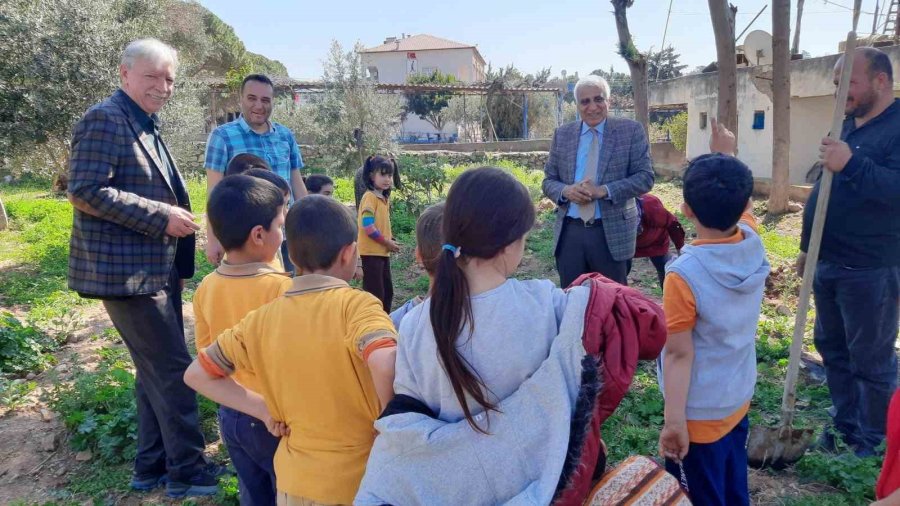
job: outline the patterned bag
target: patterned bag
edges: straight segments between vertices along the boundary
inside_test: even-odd
[[[642,456],[631,456],[612,470],[606,473],[593,489],[585,502],[585,506],[691,506],[690,501],[677,480],[652,460]]]

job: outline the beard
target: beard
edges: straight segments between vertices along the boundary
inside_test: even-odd
[[[855,106],[850,107],[846,111],[847,116],[857,118],[866,116],[873,108],[877,100],[877,96],[874,90],[870,90],[855,98]]]

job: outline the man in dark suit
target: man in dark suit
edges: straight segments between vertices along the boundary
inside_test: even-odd
[[[185,184],[159,132],[157,113],[172,95],[178,56],[175,50],[155,39],[140,39],[129,44],[123,53],[120,69],[121,87],[112,96],[90,108],[74,129],[69,174],[69,198],[75,208],[71,240],[68,277],[69,287],[83,296],[102,300],[109,316],[127,346],[135,364],[138,425],[137,451],[131,487],[146,491],[165,484],[168,496],[207,495],[217,493],[216,467],[209,467],[203,455],[204,441],[199,426],[197,402],[194,392],[183,383],[183,373],[191,361],[184,339],[181,297],[182,282],[194,274],[194,233],[199,227],[194,221]]]
[[[561,286],[566,287],[580,275],[587,272],[598,272],[622,284],[627,282],[626,262],[633,257],[639,218],[634,198],[650,191],[654,182],[647,137],[640,124],[630,119],[608,117],[609,84],[602,78],[592,75],[577,81],[575,88],[577,106],[582,119],[559,127],[554,134],[543,183],[543,193],[559,206],[555,226],[555,255]]]

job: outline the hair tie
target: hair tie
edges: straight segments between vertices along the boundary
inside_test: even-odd
[[[442,249],[448,251],[449,251],[453,254],[454,258],[459,258],[459,257],[461,253],[461,249],[458,247],[451,244],[443,244]]]

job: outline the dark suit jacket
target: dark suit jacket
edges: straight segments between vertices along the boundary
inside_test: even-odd
[[[601,147],[597,184],[608,186],[610,197],[599,200],[604,231],[612,257],[619,262],[633,258],[639,217],[634,198],[647,192],[653,187],[654,179],[647,138],[640,124],[630,119],[608,117]],[[578,145],[581,135],[581,120],[562,125],[555,131],[547,163],[542,187],[545,195],[559,206],[554,231],[554,252],[558,246],[564,218],[570,203],[561,197],[564,186],[574,183]]]
[[[190,278],[193,274],[194,236],[179,240],[165,234],[171,207],[179,205],[190,210],[189,200],[182,177],[175,167],[171,176],[153,148],[153,136],[145,132],[129,106],[129,99],[121,89],[111,96],[90,108],[74,128],[69,173],[69,197],[75,209],[70,247],[68,282],[70,288],[85,296],[102,298],[129,296],[154,293],[164,288],[177,261],[179,278]]]

